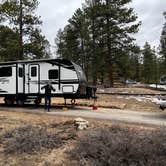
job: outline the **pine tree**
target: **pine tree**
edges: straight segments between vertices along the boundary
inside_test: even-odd
[[[90,39],[89,22],[87,18],[86,12],[83,9],[82,11],[79,7],[73,15],[71,19],[69,19],[69,21],[70,25],[74,28],[75,32],[77,35],[77,39],[79,42],[79,47],[78,45],[80,60],[80,64],[84,70],[86,74],[86,75],[88,79],[89,73],[89,67],[91,64],[91,54],[89,52],[91,49],[90,45],[91,45]],[[78,55],[77,56],[78,58]]]
[[[136,46],[135,45],[132,49],[131,54],[130,52],[129,62],[130,60],[129,64],[130,62],[129,68],[128,70],[130,71],[130,75],[129,77],[134,80],[137,81],[141,81],[141,63],[140,65],[141,59],[141,52],[140,47]]]
[[[35,10],[37,9],[38,5],[39,4],[37,0],[3,0],[0,4],[0,18],[1,22],[9,24],[13,31],[19,35],[18,39],[17,40],[19,44],[18,50],[19,48],[18,56],[14,58],[19,59],[23,59],[31,55],[23,55],[28,52],[26,51],[25,53],[24,46],[28,44],[26,43],[30,43],[32,37],[35,31],[41,32],[38,28],[38,24],[39,25],[42,23],[40,19],[36,14],[35,16]],[[48,50],[46,49],[43,46],[43,52]],[[43,56],[46,56],[41,54],[41,58]],[[42,41],[45,42],[45,39]],[[32,54],[34,51],[31,52],[31,53]],[[44,45],[43,42],[42,45]],[[38,48],[41,49],[41,48],[42,47]],[[38,30],[36,31],[37,28]]]
[[[139,27],[140,23],[135,23],[137,17],[134,13],[133,9],[127,7],[127,4],[131,2],[131,0],[110,0],[86,0],[82,10],[80,9],[77,10],[69,21],[69,23],[62,32],[59,32],[56,41],[57,49],[57,53],[62,56],[73,60],[81,65],[84,69],[88,75],[92,77],[92,82],[95,86],[98,80],[102,83],[106,82],[106,77],[108,77],[110,86],[113,86],[114,80],[114,73],[117,71],[123,73],[124,77],[128,77],[130,74],[128,70],[128,65],[130,61],[130,56],[129,56],[132,51],[132,47],[134,39],[129,35],[137,32]],[[114,68],[117,68],[115,72]]]
[[[144,69],[143,70],[143,75],[142,73],[145,83],[152,83],[156,82],[158,76],[156,75],[158,75],[157,72],[158,71],[157,66],[157,61],[156,57],[157,58],[155,54],[154,50],[151,49],[151,47],[148,42],[146,42],[142,51],[143,55],[143,65]]]
[[[134,39],[128,34],[132,33],[136,33],[140,24],[141,23],[132,23],[136,21],[137,17],[131,8],[127,8],[126,5],[127,4],[131,2],[131,0],[123,1],[125,0],[103,0],[105,1],[97,0],[87,0],[85,5],[88,17],[90,21],[90,25],[92,40],[92,51],[93,49],[92,57],[94,57],[94,64],[97,64],[97,66],[94,66],[94,72],[95,70],[94,76],[97,76],[96,72],[98,71],[96,69],[101,63],[100,59],[105,59],[104,60],[102,66],[104,65],[107,70],[109,77],[110,86],[113,86],[113,82],[114,68],[116,62],[119,61],[119,55],[121,55],[126,54],[126,50],[130,51],[132,51],[127,48],[131,47],[131,45]],[[104,58],[101,58],[101,56],[104,56]],[[95,63],[97,62],[97,59],[99,63]]]
[[[141,23],[133,23],[136,21],[137,17],[134,12],[132,8],[126,7],[127,4],[131,2],[131,0],[110,0],[104,0],[106,1],[102,1],[103,7],[103,24],[104,22],[103,28],[106,37],[105,40],[106,44],[107,54],[106,59],[107,57],[107,62],[110,84],[110,86],[113,86],[113,72],[114,74],[113,67],[114,63],[117,61],[120,55],[126,54],[126,50],[129,48],[132,43],[134,39],[129,35],[132,33],[136,33],[140,24]]]
[[[14,58],[18,55],[19,51],[19,43],[17,39],[19,38],[19,34],[13,31],[13,30],[6,26],[0,25],[0,61],[4,61],[16,59]]]
[[[102,24],[103,20],[101,16],[102,12],[102,7],[101,0],[87,0],[84,6],[84,10],[88,21],[89,33],[89,53],[91,65],[91,73],[93,81],[93,85],[96,85],[98,80],[102,83],[103,83],[106,76],[106,65],[105,53],[106,51],[104,46],[105,44],[103,38],[104,38],[104,34],[102,30]]]
[[[80,66],[82,63],[82,62],[80,54],[80,46],[79,48],[80,41],[78,39],[76,31],[72,26],[73,25],[68,25],[65,30],[66,34],[65,38],[66,42],[66,46],[67,48],[66,53],[65,53],[67,58],[72,60],[79,64]]]
[[[159,69],[160,65],[159,58],[157,57],[155,47],[153,50],[153,60],[154,66],[153,64],[154,72],[154,77],[153,75],[154,82],[156,85],[159,84],[160,76],[161,76],[160,71],[160,67]]]
[[[31,33],[31,35],[29,39],[29,42],[25,43],[24,46],[24,58],[29,59],[40,59],[41,57],[44,58],[49,58],[50,54],[51,54],[50,51],[50,45],[48,41],[45,37],[46,36],[41,35],[41,30],[37,29],[34,29]]]
[[[65,41],[64,37],[65,39],[64,34],[62,30],[63,29],[59,29],[57,33],[57,35],[55,39],[56,49],[56,54],[57,54],[59,58],[63,58],[65,56],[64,52],[65,48],[65,43],[64,39]]]

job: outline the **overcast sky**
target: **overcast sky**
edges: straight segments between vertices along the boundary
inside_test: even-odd
[[[138,45],[143,46],[146,41],[147,41],[153,46],[157,47],[159,44],[159,40],[161,32],[163,25],[166,20],[164,20],[163,13],[166,9],[166,0],[133,0],[133,2],[131,5],[135,10],[138,16],[140,21],[142,21],[142,25],[141,25],[139,33],[135,35]],[[64,29],[63,28],[67,23],[68,20],[72,15],[77,8],[81,7],[81,4],[85,1],[83,0],[39,0],[40,4],[38,10],[38,14],[40,15],[43,22],[42,28],[44,35],[46,35],[47,39],[50,41],[51,45],[54,45],[54,40],[56,36],[57,30],[60,28]]]

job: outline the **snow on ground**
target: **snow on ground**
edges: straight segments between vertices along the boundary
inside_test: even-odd
[[[166,105],[166,100],[156,97],[152,97],[148,96],[150,97],[135,96],[124,97],[123,95],[123,97],[119,96],[118,98],[124,98],[129,100],[130,99],[134,99],[140,102],[146,102],[144,103],[150,102],[158,104],[162,104],[165,103]]]
[[[162,89],[166,90],[166,85],[157,85],[156,87],[156,84],[152,84],[148,86],[152,88]]]

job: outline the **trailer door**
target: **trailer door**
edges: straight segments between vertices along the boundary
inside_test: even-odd
[[[25,76],[24,72],[24,68],[23,64],[18,64],[17,71],[17,76],[18,86],[17,84],[18,88],[17,86],[18,90],[18,93],[24,93],[24,74]]]
[[[29,93],[32,94],[40,93],[40,76],[39,72],[40,74],[39,69],[39,65],[35,65],[31,64],[30,66],[29,64]]]

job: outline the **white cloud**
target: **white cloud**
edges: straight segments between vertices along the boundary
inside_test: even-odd
[[[160,39],[161,32],[163,25],[165,21],[163,16],[163,12],[166,11],[166,1],[162,0],[133,0],[132,7],[136,10],[134,11],[138,14],[139,20],[143,21],[142,22],[142,25],[141,25],[139,33],[135,35],[137,42],[140,46],[143,46],[147,40],[152,46],[158,47]]]
[[[68,20],[72,15],[77,8],[81,7],[82,2],[85,2],[82,0],[46,0],[39,0],[40,4],[39,5],[38,12],[43,22],[42,28],[43,32],[46,36],[52,45],[54,45],[54,40],[56,36],[58,29],[62,28],[66,25]]]
[[[132,4],[131,5],[134,9],[136,13],[137,13],[140,21],[142,21],[142,25],[141,25],[139,33],[135,35],[136,39],[137,39],[136,42],[141,46],[143,46],[146,41],[147,41],[152,45],[157,47],[159,45],[159,41],[162,28],[165,21],[163,15],[162,15],[165,10],[166,12],[166,0],[133,0]],[[67,23],[68,20],[72,15],[77,8],[81,7],[81,4],[84,3],[84,0],[39,0],[40,4],[38,9],[38,13],[41,17],[43,24],[42,29],[48,40],[50,41],[51,45],[54,45],[54,40],[56,36],[57,31],[59,28],[63,28]]]

